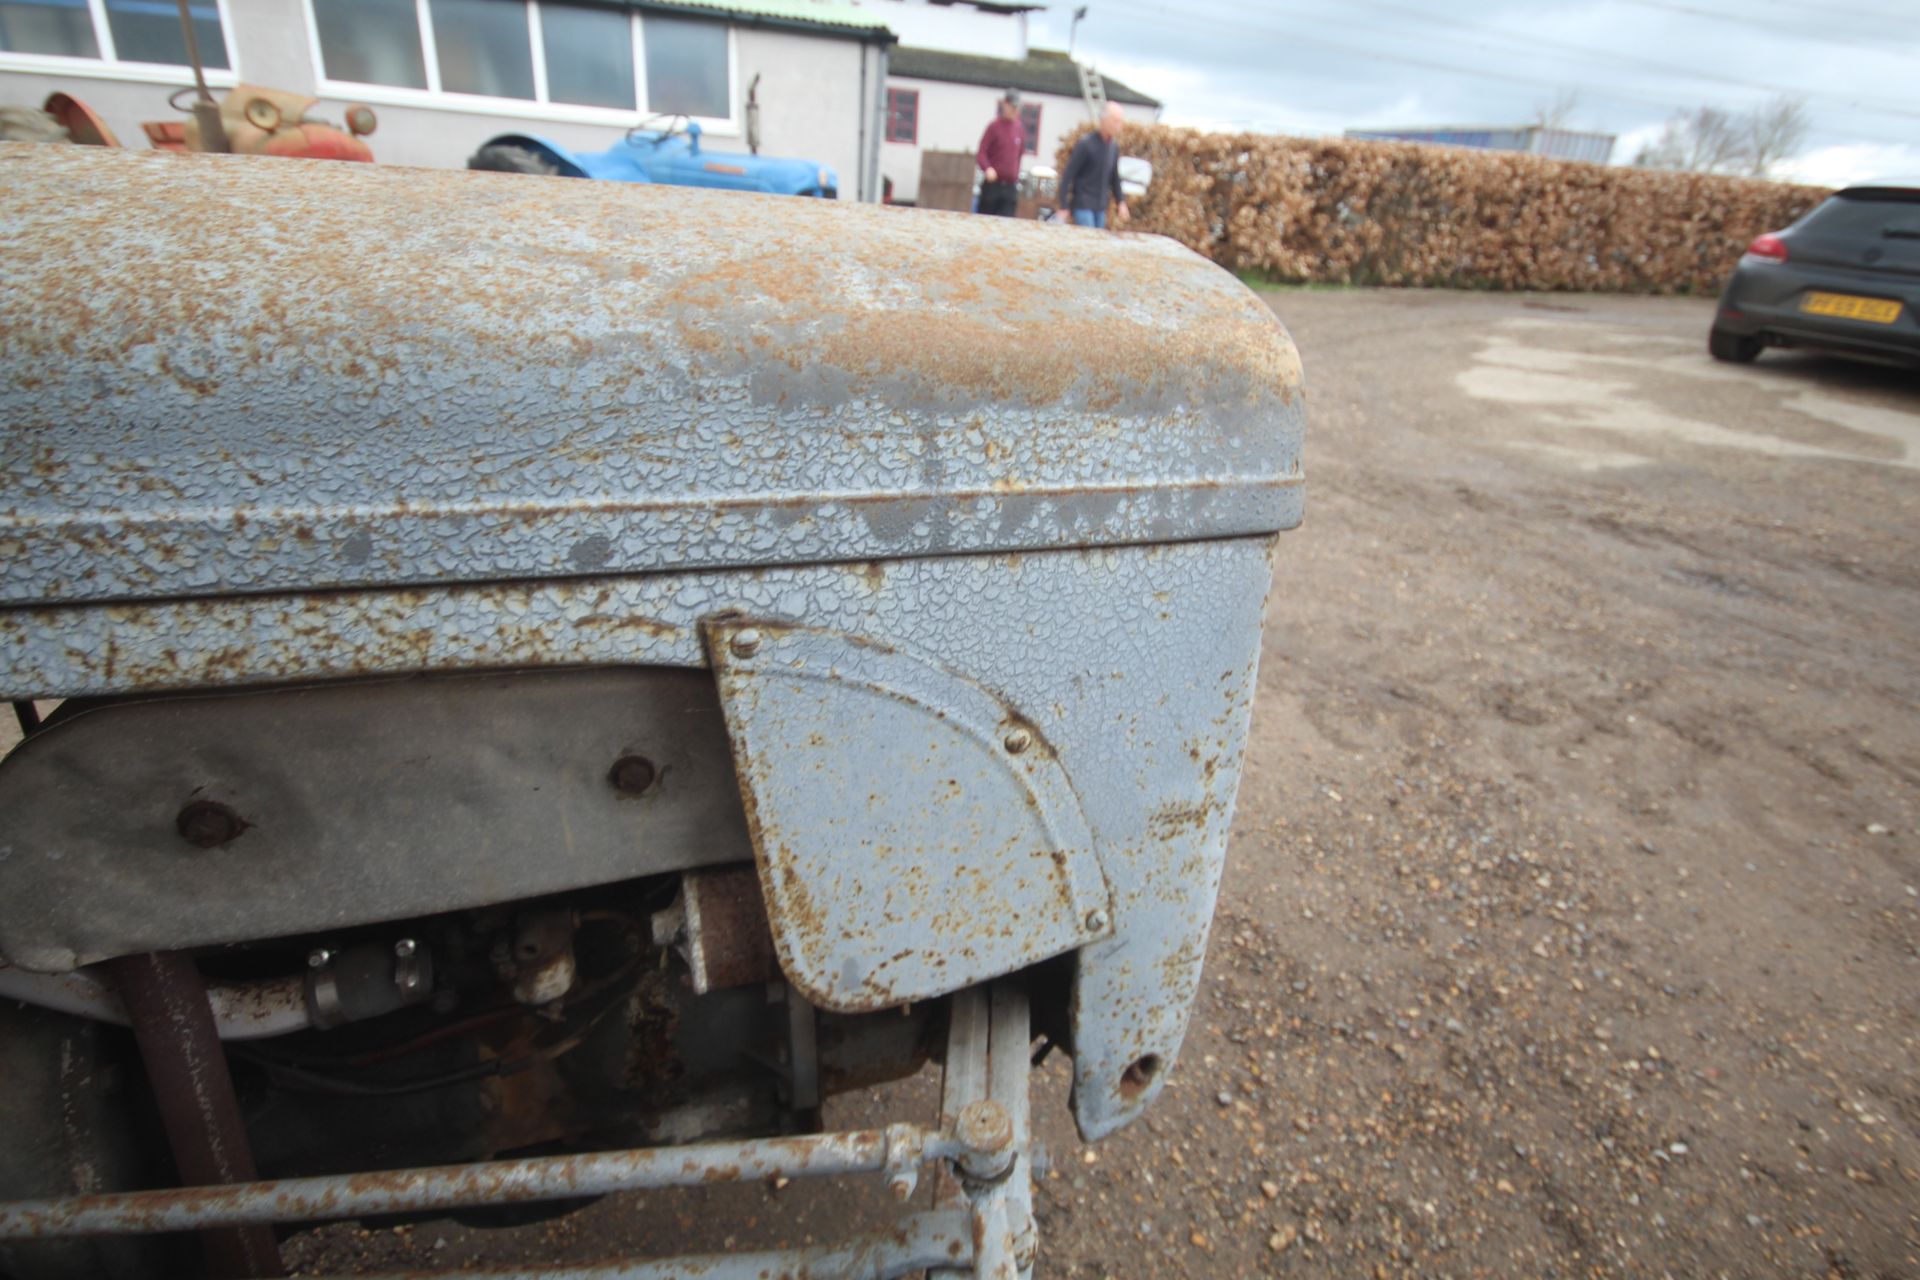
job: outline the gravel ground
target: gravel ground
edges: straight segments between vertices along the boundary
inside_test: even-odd
[[[1750,369],[1712,364],[1703,351],[1711,304],[1695,300],[1313,291],[1268,295],[1304,350],[1309,381],[1309,524],[1283,541],[1251,749],[1203,997],[1167,1098],[1145,1122],[1094,1149],[1072,1136],[1058,1062],[1038,1073],[1036,1109],[1054,1164],[1039,1193],[1043,1277],[1920,1276],[1920,897],[1920,660],[1920,386],[1910,374],[1801,355],[1770,355]],[[289,1260],[309,1271],[380,1265],[531,1261],[836,1235],[887,1211],[869,1188],[707,1189],[687,1198],[613,1198],[557,1224],[512,1231],[328,1229],[289,1242]],[[935,1086],[926,1078],[836,1103],[830,1124],[930,1110]]]
[[[1281,292],[1270,299],[1302,345],[1309,381],[1309,523],[1283,543],[1252,746],[1204,994],[1172,1096],[1143,1126],[1086,1155],[1068,1143],[1046,1194],[1047,1271],[1062,1276],[1920,1276],[1919,861],[1920,667],[1920,387],[1909,374],[1802,356],[1770,356],[1751,369],[1714,365],[1702,350],[1711,305],[1696,300]]]

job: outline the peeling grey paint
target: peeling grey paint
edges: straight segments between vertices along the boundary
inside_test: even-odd
[[[670,570],[1259,534],[1298,522],[1301,416],[1297,356],[1272,314],[1230,275],[1171,242],[724,193],[447,172],[0,144],[0,314],[0,605]],[[207,241],[206,226],[244,226],[247,234]]]

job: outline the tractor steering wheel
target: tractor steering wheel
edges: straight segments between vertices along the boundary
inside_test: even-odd
[[[690,120],[685,114],[670,114],[662,113],[650,117],[631,127],[627,132],[626,139],[629,145],[636,145],[636,135],[651,135],[647,138],[657,147],[674,136],[685,131],[684,125]],[[655,122],[663,119],[669,122],[667,127],[656,132],[650,128]]]

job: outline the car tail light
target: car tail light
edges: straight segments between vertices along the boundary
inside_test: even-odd
[[[1769,233],[1756,236],[1746,249],[1747,255],[1779,262],[1788,261],[1788,250],[1785,242],[1777,235]]]

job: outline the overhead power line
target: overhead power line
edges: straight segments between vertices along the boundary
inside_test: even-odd
[[[1707,19],[1719,24],[1755,22],[1755,17],[1750,11],[1737,13],[1677,3],[1672,0],[1621,0],[1636,7],[1682,14]],[[1803,30],[1796,33],[1797,38],[1849,48],[1860,48],[1885,53],[1884,44],[1858,40],[1836,39],[1829,26],[1818,34]],[[1824,19],[1867,16],[1858,13],[1821,8],[1813,11],[1813,15]],[[1911,17],[1897,18],[1889,16],[1886,20],[1905,27],[1911,32]]]
[[[1557,49],[1581,59],[1599,59],[1627,66],[1766,93],[1784,93],[1813,100],[1828,99],[1843,101],[1847,106],[1884,114],[1920,119],[1920,104],[1887,105],[1890,100],[1865,96],[1850,96],[1826,90],[1748,80],[1630,54],[1572,44],[1541,36],[1510,32],[1487,24],[1449,18],[1385,0],[1346,0],[1376,10],[1402,15],[1435,25],[1453,27],[1491,36],[1530,51],[1527,47]]]
[[[1837,5],[1826,5],[1817,10],[1818,16],[1825,19],[1858,20],[1887,23],[1907,30],[1907,38],[1912,39],[1914,11],[1896,12],[1875,8],[1859,8]],[[1810,10],[1804,0],[1760,0],[1762,2],[1790,12],[1796,16],[1807,16]],[[1752,15],[1730,14],[1730,18],[1738,19]]]
[[[1158,21],[1157,15],[1170,15],[1188,27],[1203,27],[1244,43],[1249,36],[1271,36],[1280,48],[1303,46],[1325,49],[1372,61],[1409,66],[1461,76],[1543,89],[1572,89],[1587,98],[1649,107],[1669,115],[1695,105],[1673,97],[1654,97],[1601,84],[1518,74],[1382,50],[1376,45],[1362,46],[1303,32],[1300,28],[1281,28],[1249,22],[1244,11],[1230,19],[1197,17],[1198,10],[1191,5],[1178,11],[1150,0],[1105,0],[1108,8],[1143,21]],[[1808,132],[1846,140],[1911,145],[1912,136],[1894,137],[1852,129],[1841,131],[1813,125]],[[1328,25],[1324,15],[1293,12],[1289,15],[1317,28]],[[1274,5],[1263,5],[1262,13],[1280,12]]]

